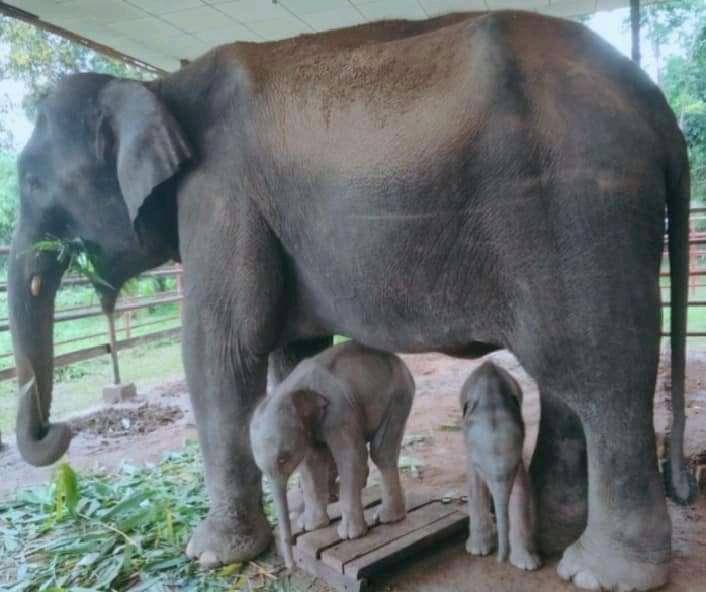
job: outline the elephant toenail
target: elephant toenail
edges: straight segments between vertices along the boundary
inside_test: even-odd
[[[199,563],[203,568],[208,569],[219,566],[221,563],[218,557],[215,552],[209,550],[202,553],[199,559]]]

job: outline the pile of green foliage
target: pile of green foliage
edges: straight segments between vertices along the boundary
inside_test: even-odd
[[[60,465],[52,484],[20,490],[13,499],[0,504],[0,587],[13,592],[36,591],[54,592],[92,590],[187,590],[191,591],[224,590],[280,590],[283,586],[273,574],[273,569],[260,563],[236,564],[211,572],[203,572],[184,555],[187,536],[193,526],[206,514],[207,506],[200,456],[196,445],[191,443],[182,452],[169,454],[158,465],[139,468],[125,464],[117,474],[77,476],[67,464]],[[270,499],[266,492],[266,510],[273,521]]]

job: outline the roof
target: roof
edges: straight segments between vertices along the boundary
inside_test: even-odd
[[[55,32],[86,40],[99,50],[120,54],[162,70],[170,71],[178,69],[182,59],[193,59],[215,45],[236,41],[267,41],[389,18],[421,19],[449,12],[511,8],[537,11],[551,15],[571,18],[630,5],[627,0],[82,0],[7,0],[0,3],[0,10],[11,13],[13,7],[21,10],[16,16],[31,21],[39,19]]]

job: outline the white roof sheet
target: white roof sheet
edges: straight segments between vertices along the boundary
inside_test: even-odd
[[[168,71],[177,69],[181,59],[193,59],[215,45],[235,41],[266,41],[388,18],[421,19],[453,11],[501,9],[506,8],[530,10],[570,18],[629,5],[629,0],[275,0],[143,0],[6,0],[5,3],[37,16],[42,20],[99,44],[107,46],[155,67]]]

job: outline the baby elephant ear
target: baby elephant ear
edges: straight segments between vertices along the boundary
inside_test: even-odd
[[[192,150],[179,124],[156,94],[142,83],[128,80],[115,80],[106,85],[100,96],[98,120],[96,127],[96,150],[100,159],[114,159],[120,188],[126,203],[130,219],[134,226],[141,207],[154,189],[177,174],[183,165],[192,158]]]
[[[324,396],[317,392],[309,389],[304,389],[293,392],[292,396],[293,402],[298,415],[305,423],[314,422],[319,422],[323,417],[329,402]]]

